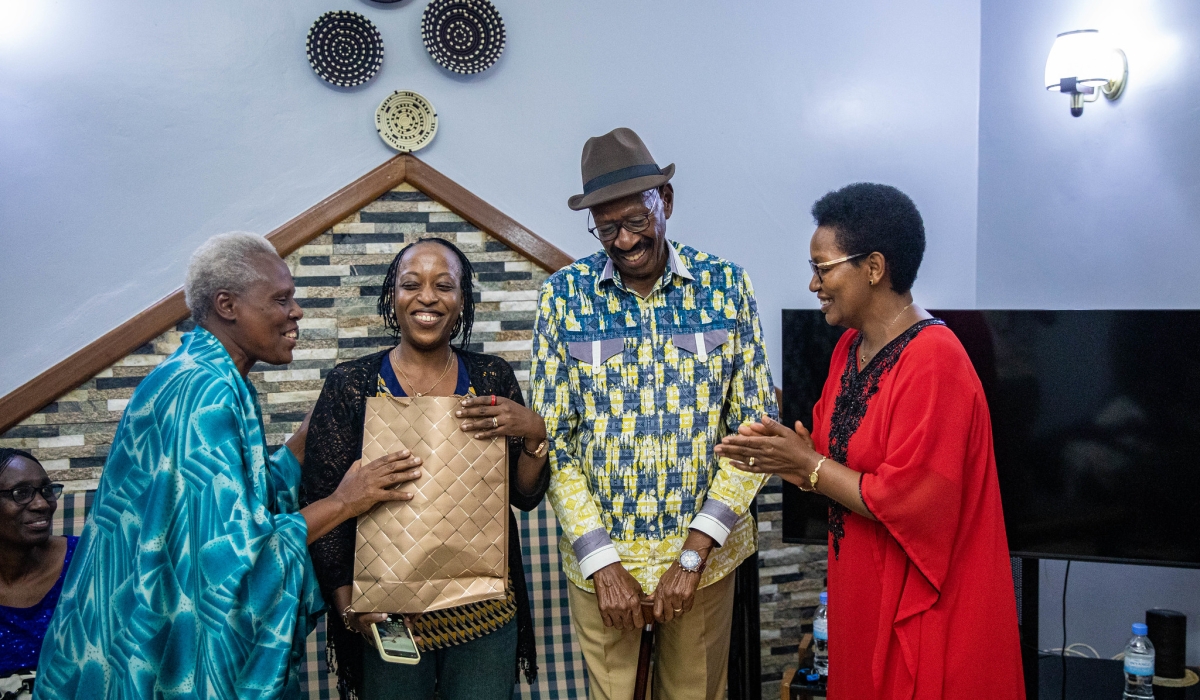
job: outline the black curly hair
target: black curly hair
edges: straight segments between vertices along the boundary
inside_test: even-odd
[[[40,465],[40,461],[35,458],[32,454],[24,450],[13,448],[0,448],[0,472],[4,471],[14,457],[22,457]]]
[[[460,288],[463,300],[462,311],[452,331],[451,340],[462,335],[458,346],[459,350],[468,350],[470,341],[475,312],[475,301],[473,281],[474,271],[471,262],[459,248],[447,240],[434,237],[425,237],[406,246],[395,256],[386,273],[377,305],[378,314],[382,317],[386,328],[390,331],[395,339],[400,339],[400,330],[395,313],[394,302],[396,281],[399,265],[406,253],[416,246],[425,243],[437,243],[447,248],[454,253],[458,260],[461,271]]]
[[[910,290],[916,278],[925,250],[925,234],[922,217],[911,199],[895,187],[874,183],[854,183],[826,194],[814,203],[811,212],[818,227],[828,227],[834,229],[839,247],[849,255],[878,252],[886,259],[893,291],[903,294]],[[856,266],[862,263],[862,258],[850,262]]]

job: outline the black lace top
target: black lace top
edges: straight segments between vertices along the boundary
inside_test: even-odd
[[[867,412],[871,398],[878,392],[881,378],[895,366],[908,344],[925,328],[932,325],[945,325],[940,319],[925,319],[914,324],[886,345],[860,371],[857,364],[858,352],[862,339],[861,333],[854,339],[850,348],[846,365],[840,379],[840,388],[832,412],[828,444],[829,458],[843,465],[847,465],[849,442],[858,429]],[[830,498],[828,526],[831,533],[835,560],[840,552],[840,540],[845,535],[844,520],[848,509]],[[861,496],[861,474],[859,485]]]
[[[352,463],[361,456],[366,399],[375,395],[382,361],[388,350],[338,365],[329,373],[313,412],[307,440],[302,476],[302,503],[306,505],[331,495]],[[314,542],[309,547],[319,584],[332,612],[327,617],[328,663],[337,674],[339,694],[344,698],[358,696],[361,686],[363,638],[343,627],[339,611],[333,609],[333,590],[352,584],[356,528],[356,519],[351,519]],[[537,676],[536,651],[518,527],[510,512],[509,537],[509,572],[517,603],[518,645],[517,664],[531,684]],[[470,375],[471,385],[479,395],[494,394],[525,405],[518,383],[509,364],[500,357],[456,350]],[[520,493],[516,487],[509,489],[511,505],[529,512],[541,502],[549,482],[548,464],[542,471],[537,488],[530,494]],[[516,484],[517,465],[523,448],[522,438],[510,438],[510,483]]]

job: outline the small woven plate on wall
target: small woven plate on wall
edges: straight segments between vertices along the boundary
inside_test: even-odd
[[[438,125],[437,114],[428,100],[418,93],[407,91],[397,91],[385,98],[376,110],[375,121],[377,130],[382,139],[391,147],[400,152],[411,152],[419,150],[429,144],[435,136]]]
[[[382,66],[384,51],[381,35],[375,25],[363,15],[348,11],[331,11],[320,16],[313,24],[309,31],[306,43],[306,53],[313,70],[323,79],[331,84],[343,87],[352,87],[363,84],[372,78]]]
[[[482,72],[492,66],[499,58],[505,47],[505,30],[503,21],[497,9],[487,0],[432,0],[424,11],[422,19],[422,37],[426,49],[435,62],[447,69],[462,74],[472,74]]]

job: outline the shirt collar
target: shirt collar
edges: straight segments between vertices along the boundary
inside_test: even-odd
[[[668,241],[667,245],[669,253],[669,259],[667,269],[672,273],[688,280],[694,280],[694,278],[685,262],[678,253],[675,246],[672,242]],[[611,257],[608,257],[605,265],[600,276],[597,281],[600,282],[609,281],[614,279],[615,271]]]

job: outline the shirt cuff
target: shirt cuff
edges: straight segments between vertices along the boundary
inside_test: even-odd
[[[695,529],[708,535],[714,539],[717,547],[723,546],[730,532],[739,520],[739,516],[728,506],[722,502],[715,499],[708,499],[689,525],[690,529]]]
[[[580,567],[581,573],[585,579],[589,579],[597,570],[614,563],[620,563],[620,557],[611,541],[608,532],[601,527],[584,534],[573,542],[572,546]]]
[[[595,551],[583,559],[579,561],[581,574],[585,579],[589,579],[599,570],[611,564],[622,562],[616,548],[610,544]]]

